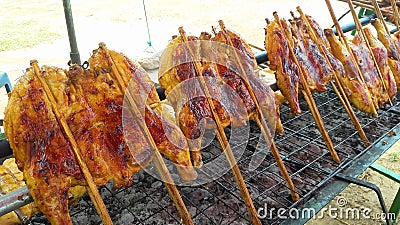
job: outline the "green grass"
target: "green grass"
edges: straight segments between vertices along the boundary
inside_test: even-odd
[[[29,20],[15,21],[8,20],[0,22],[0,51],[16,50],[17,49],[32,47],[41,43],[51,42],[53,40],[62,36],[59,32],[52,31],[49,27],[42,23],[34,19]]]

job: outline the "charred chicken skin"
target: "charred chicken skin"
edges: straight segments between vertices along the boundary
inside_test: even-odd
[[[385,91],[376,67],[375,68],[374,62],[372,56],[369,51],[367,46],[357,34],[349,45],[358,64],[361,72],[364,78],[364,81],[371,95],[375,108],[378,109],[385,104],[388,100],[388,95],[386,91]]]
[[[332,70],[331,70],[322,54],[319,50],[317,45],[313,42],[309,36],[305,31],[303,21],[300,19],[296,19],[296,21],[290,21],[290,28],[296,43],[294,51],[298,60],[300,64],[303,68],[306,73],[306,77],[309,89],[315,91],[322,92],[327,90],[326,85],[331,79]]]
[[[383,80],[384,80],[386,89],[389,96],[392,101],[396,95],[397,91],[397,88],[395,79],[393,74],[389,66],[388,60],[389,60],[387,51],[383,44],[378,40],[377,40],[368,27],[363,28],[364,32],[365,33],[374,55],[381,72]]]
[[[341,43],[333,33],[332,29],[325,29],[324,32],[330,45],[330,48],[332,52],[334,57],[328,55],[333,66],[335,70],[340,71],[339,80],[345,91],[351,103],[359,110],[368,114],[375,114],[375,107],[370,94],[365,84],[359,74],[357,69],[357,65],[351,57],[345,46]],[[335,62],[337,59],[342,63]]]
[[[214,128],[213,116],[205,94],[196,77],[198,76],[193,60],[199,62],[201,74],[205,80],[208,89],[212,97],[214,106],[223,127],[231,126],[244,126],[249,119],[253,119],[256,108],[242,77],[241,67],[242,65],[248,79],[254,90],[261,107],[267,111],[272,108],[275,113],[275,99],[272,90],[256,79],[254,75],[254,69],[257,65],[253,54],[245,41],[231,31],[227,31],[234,47],[230,47],[226,35],[221,32],[216,33],[214,38],[210,33],[203,32],[199,38],[189,35],[187,43],[183,43],[181,37],[175,37],[169,44],[161,59],[163,63],[159,71],[159,83],[166,91],[168,100],[174,108],[178,124],[187,138],[196,148],[192,150],[192,155],[197,154],[192,158],[194,166],[201,166],[200,144],[203,128]],[[277,127],[277,132],[282,133],[283,129],[279,119],[278,124],[274,123],[280,114],[268,113],[267,119],[273,128]],[[238,54],[239,62],[235,59],[234,54]],[[245,110],[237,110],[240,104]],[[194,56],[186,49],[191,48]]]
[[[299,101],[298,97],[299,89],[300,70],[290,56],[289,51],[289,47],[288,42],[293,40],[287,40],[283,32],[279,27],[276,21],[272,21],[272,22],[268,24],[266,31],[265,49],[266,49],[269,58],[270,64],[270,69],[276,71],[275,75],[278,87],[289,103],[291,110],[291,114],[300,114],[301,110],[299,105]]]
[[[119,89],[107,63],[100,62],[96,65],[92,57],[93,68],[86,70],[73,64],[68,71],[54,67],[43,66],[41,76],[46,82],[56,100],[56,106],[67,122],[79,147],[80,153],[94,179],[95,185],[103,185],[112,180],[116,188],[132,185],[133,175],[152,160],[153,150],[149,146],[146,138],[135,121],[123,123],[122,116],[124,93]],[[70,144],[56,118],[48,98],[32,67],[27,69],[25,75],[18,81],[10,95],[9,102],[6,108],[4,122],[5,132],[15,156],[17,165],[23,172],[27,186],[38,207],[47,217],[52,224],[72,224],[68,211],[68,192],[71,186],[87,185],[76,159]],[[175,147],[166,137],[162,127],[166,125],[171,131],[179,134],[179,129],[173,124],[167,121],[163,121],[163,117],[155,110],[146,105],[145,111],[146,123],[159,149],[164,152],[186,172],[185,179],[194,179],[195,173],[190,169],[191,165],[188,149]],[[121,64],[126,63],[126,68],[131,71],[139,68],[133,62],[125,57]],[[143,76],[146,74],[134,73]]]
[[[372,25],[374,26],[376,30],[378,35],[378,39],[385,47],[387,51],[388,55],[388,62],[389,66],[392,71],[394,78],[396,82],[397,90],[399,90],[400,88],[400,44],[399,33],[395,33],[397,34],[391,36],[387,35],[382,24],[379,20],[371,20]]]

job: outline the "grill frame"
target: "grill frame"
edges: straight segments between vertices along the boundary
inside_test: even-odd
[[[370,118],[356,109],[355,112],[368,137],[373,144],[369,147],[365,148],[362,141],[333,90],[329,88],[327,92],[314,94],[317,106],[342,162],[337,165],[332,159],[303,99],[300,102],[303,113],[293,118],[289,118],[289,107],[285,105],[281,107],[281,115],[286,134],[274,140],[294,182],[301,199],[294,204],[291,200],[289,191],[277,168],[272,156],[268,153],[261,170],[256,172],[249,172],[246,168],[249,160],[257,149],[251,144],[261,136],[255,123],[251,123],[251,134],[243,157],[237,160],[254,203],[256,209],[264,207],[266,202],[275,207],[281,207],[288,211],[292,208],[313,207],[318,211],[349,184],[336,179],[334,175],[344,170],[343,174],[355,177],[363,171],[396,141],[400,138],[398,134],[391,137],[386,137],[391,130],[400,126],[400,102],[396,101],[393,106],[384,110],[379,110],[379,118]],[[118,219],[125,218],[131,218],[130,224],[155,224],[160,221],[171,224],[181,224],[180,218],[162,183],[141,171],[136,177],[132,187],[120,190],[113,190],[110,183],[99,189],[115,224],[124,224]],[[193,219],[196,224],[250,224],[245,206],[229,170],[225,175],[210,183],[192,187],[178,187],[184,201]],[[71,208],[71,216],[76,224],[100,224],[100,221],[93,206],[88,197],[84,197],[76,207]],[[301,218],[301,220],[283,220],[272,214],[270,219],[262,219],[263,224],[295,224],[304,223],[310,218]],[[205,163],[213,158],[213,154],[217,155],[221,154],[218,141],[214,140],[210,146],[203,150]],[[31,224],[46,224],[46,220],[42,214],[29,220]],[[388,118],[396,121],[389,126],[378,130],[374,125],[385,122]],[[350,132],[345,139],[339,141],[336,135],[343,135],[343,131]],[[91,215],[82,223],[77,218],[84,215]],[[311,161],[300,167],[295,162],[307,160]],[[327,174],[317,170],[321,166],[331,172]],[[364,159],[364,166],[357,166],[359,161]],[[301,183],[308,188],[304,190],[298,187]],[[133,199],[126,200],[127,195],[132,195]],[[370,153],[376,148],[380,149],[374,154]],[[316,182],[310,183],[314,178],[320,179]],[[384,136],[387,144],[382,146]],[[376,131],[380,132],[376,135],[371,135]],[[268,182],[277,182],[269,185]],[[147,212],[142,210],[147,207]],[[228,127],[226,133],[230,133]]]

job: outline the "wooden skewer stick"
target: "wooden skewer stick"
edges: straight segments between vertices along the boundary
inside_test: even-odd
[[[384,10],[380,9],[380,8],[376,1],[372,0],[370,0],[373,4],[375,13],[377,14],[380,21],[383,25],[387,35],[387,38],[391,38],[391,34],[386,23],[386,22],[383,17],[382,12]],[[399,46],[395,45],[396,50],[399,52],[400,52]],[[398,12],[397,14],[399,15]],[[400,20],[400,15],[399,18]],[[396,8],[397,10],[397,7]]]
[[[241,77],[256,107],[256,112],[257,114],[256,121],[260,129],[263,136],[266,141],[275,160],[276,161],[281,173],[287,184],[291,192],[292,198],[295,202],[299,199],[299,195],[295,192],[295,187],[285,166],[282,160],[278,150],[274,142],[273,138],[265,121],[265,116],[264,116],[260,106],[248,79],[247,75],[239,58],[236,51],[233,51],[237,63],[239,66],[241,74],[242,73]],[[221,29],[224,34],[227,41],[229,45],[235,48],[222,20],[220,20],[219,23]]]
[[[364,1],[363,2],[359,1],[353,1],[357,6],[365,8],[365,9],[374,10],[374,8],[375,7],[371,6],[370,2]],[[382,12],[386,15],[391,15],[391,13],[389,9],[388,11],[385,7],[383,10],[382,8]],[[346,0],[340,0],[338,1],[346,2]]]
[[[299,5],[297,8],[296,8],[306,25],[307,30],[308,30],[311,38],[317,45],[320,51],[323,55],[332,71],[333,79],[335,80],[335,84],[331,81],[330,83],[349,116],[353,124],[357,130],[361,138],[367,146],[371,144],[370,143],[352,108],[345,92],[338,78],[341,75],[336,71],[335,71],[326,53],[327,49],[323,47],[321,40],[316,34],[310,23],[309,19],[305,15]],[[335,88],[337,84],[338,88]]]
[[[325,0],[327,6],[336,29],[339,35],[339,40],[345,45],[348,52],[351,58],[355,64],[358,74],[363,83],[365,83],[365,81],[360,69],[360,68],[351,49],[341,28],[331,5],[330,0]],[[373,113],[376,118],[378,115],[376,110],[374,106],[373,109]],[[372,99],[369,99],[370,102],[372,102]]]
[[[30,63],[34,70],[36,77],[38,78],[51,105],[52,109],[61,128],[64,132],[66,137],[71,145],[79,166],[82,171],[84,177],[88,186],[89,195],[92,200],[95,207],[103,223],[107,225],[112,225],[113,223],[109,215],[105,205],[99,193],[96,185],[93,180],[93,178],[86,164],[82,158],[78,145],[65,119],[61,114],[57,106],[55,98],[49,87],[45,81],[42,76],[42,72],[40,69],[36,60],[32,60]]]
[[[385,20],[382,14],[382,12],[376,0],[370,0],[370,1],[372,4],[375,10],[374,10],[378,17],[381,21],[386,31],[386,32],[389,36],[390,38],[390,32],[387,25]]]
[[[400,20],[399,12],[397,7],[396,2],[395,0],[390,0],[393,12],[394,17],[395,19],[395,23],[397,30],[400,30],[399,20]]]
[[[308,83],[305,77],[305,73],[304,68],[300,66],[300,63],[299,63],[293,50],[293,45],[289,40],[288,42],[290,55],[300,70],[300,78],[302,82],[304,96],[308,104],[310,110],[313,115],[313,116],[321,134],[329,150],[332,157],[335,162],[340,163],[340,161],[339,157],[336,152],[329,136],[328,132],[327,132],[316,105],[311,92],[307,84],[309,84]],[[278,16],[277,12],[273,13],[275,20],[286,37],[286,39],[289,39],[286,32],[283,31],[283,28],[279,17]]]
[[[200,85],[205,94],[213,116],[215,122],[217,127],[217,138],[221,144],[222,150],[224,153],[230,166],[236,182],[238,186],[242,196],[245,204],[249,213],[250,219],[253,224],[257,224],[261,225],[261,222],[258,216],[258,214],[254,206],[251,198],[234,156],[220,120],[219,116],[215,110],[216,108],[214,104],[207,86],[202,74],[201,67],[200,63],[196,60],[192,60],[198,77]],[[186,42],[186,47],[190,54],[191,58],[195,56],[191,48],[187,44],[188,40],[185,32],[181,26],[178,29],[182,39],[185,44]]]
[[[166,187],[168,192],[177,208],[178,211],[185,225],[192,225],[194,224],[186,207],[181,197],[179,192],[174,184],[173,180],[158,150],[155,142],[151,134],[144,121],[145,115],[142,115],[140,111],[137,106],[135,99],[129,90],[125,92],[129,84],[122,78],[128,76],[122,76],[121,74],[125,73],[123,70],[118,68],[109,53],[104,43],[100,43],[100,47],[106,55],[108,60],[111,65],[111,69],[116,78],[122,93],[125,93],[129,103],[134,117],[136,117],[138,123],[142,131],[145,135],[150,146],[154,151],[155,156],[154,160],[155,166],[163,182]]]
[[[381,71],[371,47],[369,43],[366,35],[362,28],[362,25],[355,11],[354,6],[351,1],[352,0],[347,0],[347,2],[350,8],[353,18],[354,21],[356,25],[356,29],[360,37],[365,43],[366,44],[370,54],[371,54],[373,60],[379,76],[383,86],[384,90],[384,91],[388,93],[388,90],[384,81]],[[388,95],[388,99],[391,106],[393,106],[393,104],[389,96]]]

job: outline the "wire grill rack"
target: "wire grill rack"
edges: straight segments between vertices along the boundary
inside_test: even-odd
[[[232,149],[245,145],[246,149],[238,164],[246,183],[256,209],[283,208],[287,214],[290,209],[298,206],[308,200],[324,186],[333,180],[333,174],[347,167],[358,156],[368,151],[359,137],[357,132],[335,93],[330,87],[327,92],[317,93],[313,95],[326,127],[342,162],[338,164],[333,161],[317,128],[305,101],[301,99],[300,103],[303,113],[293,118],[289,118],[289,107],[284,104],[281,108],[281,116],[285,131],[285,135],[274,139],[301,198],[297,203],[293,203],[288,189],[272,156],[268,153],[260,166],[251,171],[248,166],[252,157],[255,152],[265,152],[266,147],[259,143],[260,131],[255,123],[250,122],[250,134],[248,142],[239,141],[232,144]],[[162,182],[142,171],[135,176],[133,187],[118,190],[114,190],[111,183],[99,188],[114,224],[181,224],[179,215]],[[192,187],[178,187],[184,201],[195,224],[250,224],[246,208],[232,175],[230,171],[213,182]],[[372,118],[358,111],[354,110],[368,138],[373,143],[400,123],[400,101],[394,101],[394,106],[379,111],[379,118]],[[85,196],[74,207],[70,207],[70,213],[74,224],[100,224],[101,222],[89,197]],[[205,164],[221,154],[220,146],[217,140],[213,140],[209,146],[201,151]],[[273,211],[263,210],[261,216],[263,224],[279,224],[284,220],[277,217],[277,210]],[[31,219],[28,223],[36,225],[49,223],[43,215],[39,214]],[[330,174],[323,173],[315,168],[325,168]]]

